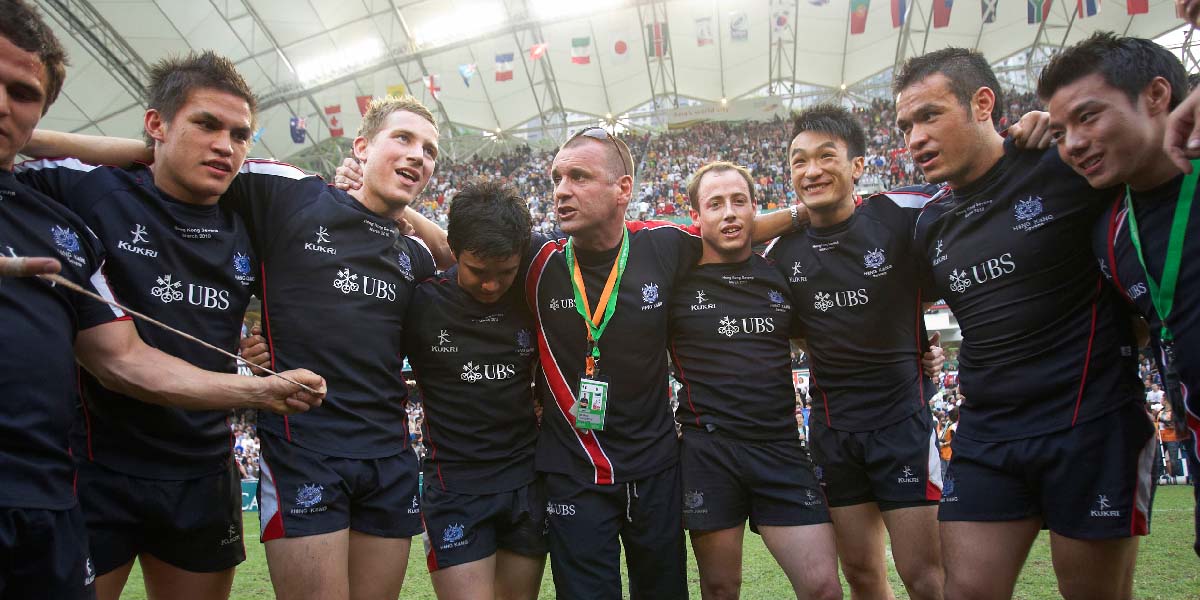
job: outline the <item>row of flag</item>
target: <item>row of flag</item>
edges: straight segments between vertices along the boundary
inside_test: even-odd
[[[850,34],[864,34],[871,0],[850,0]],[[1054,0],[1026,0],[1027,24],[1040,24],[1049,17]],[[933,28],[943,28],[949,25],[950,17],[954,4],[954,0],[932,0]],[[914,0],[890,0],[892,27],[897,28],[904,25]],[[1074,0],[1076,17],[1081,18],[1096,16],[1101,12],[1102,0]],[[980,0],[981,14],[984,23],[994,23],[997,18],[999,0]],[[1127,15],[1145,14],[1149,12],[1149,0],[1125,0]],[[810,0],[810,4],[821,6],[828,4],[827,0]],[[1068,3],[1073,0],[1061,0]]]

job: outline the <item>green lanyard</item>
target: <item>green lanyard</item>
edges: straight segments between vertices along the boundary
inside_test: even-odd
[[[616,309],[621,279],[626,266],[629,250],[629,231],[625,228],[618,257],[615,261],[594,313],[589,315],[589,307],[585,286],[579,266],[576,262],[572,238],[566,243],[565,256],[571,280],[576,310],[583,317],[588,329],[589,352],[586,358],[586,373],[589,377],[595,375],[595,367],[600,357],[599,342]]]
[[[1192,160],[1192,173],[1184,177],[1175,209],[1169,236],[1166,256],[1163,268],[1161,285],[1155,281],[1146,265],[1133,204],[1128,186],[1126,186],[1126,203],[1130,237],[1137,257],[1145,272],[1153,305],[1162,323],[1161,338],[1166,343],[1173,342],[1173,336],[1167,325],[1167,321],[1172,309],[1178,275],[1182,258],[1184,241],[1193,198],[1197,182],[1200,177],[1200,160]]]

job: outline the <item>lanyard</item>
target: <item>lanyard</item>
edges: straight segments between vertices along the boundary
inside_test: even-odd
[[[616,309],[620,281],[626,266],[629,249],[629,238],[627,228],[623,233],[619,254],[614,263],[593,314],[590,308],[584,282],[580,268],[575,258],[572,238],[566,245],[565,256],[568,268],[572,273],[572,285],[576,310],[583,318],[587,326],[589,350],[586,360],[586,374],[590,377],[595,374],[595,366],[600,357],[599,342]]]
[[[1167,325],[1167,320],[1172,310],[1177,280],[1183,252],[1183,246],[1193,198],[1197,182],[1200,177],[1200,160],[1194,160],[1192,172],[1184,178],[1174,212],[1163,269],[1161,285],[1155,281],[1146,265],[1133,205],[1128,186],[1126,186],[1126,202],[1130,237],[1137,257],[1144,270],[1149,288],[1153,305],[1158,313],[1162,326],[1160,337],[1165,343],[1173,342],[1173,336]]]

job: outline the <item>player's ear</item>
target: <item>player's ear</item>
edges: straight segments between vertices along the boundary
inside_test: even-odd
[[[166,123],[161,113],[156,109],[148,109],[144,116],[144,128],[148,136],[157,143],[165,142],[166,127]]]
[[[361,165],[366,163],[367,159],[367,149],[369,142],[366,137],[357,136],[352,143],[352,151],[355,158]]]
[[[859,156],[852,159],[853,180],[856,182],[863,176],[865,168],[865,157]]]
[[[984,86],[977,89],[972,98],[971,107],[975,121],[986,121],[990,123],[993,112],[997,109],[995,103],[996,99],[995,92],[989,87]]]

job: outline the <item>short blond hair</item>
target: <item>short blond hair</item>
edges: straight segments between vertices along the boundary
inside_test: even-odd
[[[698,195],[700,184],[704,176],[711,172],[718,172],[735,171],[746,181],[751,202],[757,202],[753,177],[747,168],[727,161],[714,161],[704,165],[693,174],[689,180],[687,187],[687,193],[690,205],[693,210],[699,211],[699,199]]]
[[[383,127],[383,123],[390,114],[399,111],[405,111],[413,113],[425,119],[437,130],[437,125],[431,111],[422,103],[412,95],[396,96],[388,96],[373,99],[369,104],[359,128],[357,135],[371,141]]]

